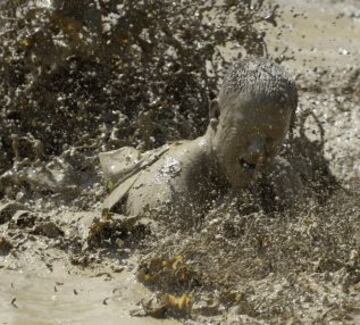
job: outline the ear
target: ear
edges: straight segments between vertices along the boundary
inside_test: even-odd
[[[217,126],[219,121],[220,111],[219,104],[217,99],[213,99],[210,103],[209,108],[209,112],[210,126],[214,129],[216,129]]]

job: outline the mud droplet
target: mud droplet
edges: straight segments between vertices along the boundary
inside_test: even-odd
[[[11,304],[14,308],[18,308],[18,307],[16,303],[17,298],[16,297],[12,298],[11,303]]]
[[[174,177],[178,175],[181,171],[181,166],[179,160],[176,159],[172,157],[168,157],[165,162],[160,172],[163,174],[169,175],[172,177]]]

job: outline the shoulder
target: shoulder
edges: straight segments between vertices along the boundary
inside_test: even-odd
[[[123,147],[119,149],[106,152],[99,153],[100,164],[104,174],[105,178],[115,182],[130,171],[135,168],[140,159],[141,155],[139,151],[133,147]]]
[[[121,182],[121,180],[125,179],[143,169],[155,163],[159,160],[161,156],[169,150],[169,145],[163,145],[161,147],[141,153],[140,151],[133,147],[123,147],[119,149],[107,152],[99,153],[100,164],[103,171],[105,177],[112,182]]]

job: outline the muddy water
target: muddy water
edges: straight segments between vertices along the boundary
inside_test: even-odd
[[[51,273],[41,272],[12,271],[0,270],[0,324],[22,325],[85,324],[105,324],[110,325],[114,324],[139,325],[145,324],[154,325],[167,325],[178,324],[178,322],[170,320],[163,321],[150,318],[139,318],[130,316],[129,311],[135,308],[137,302],[148,294],[143,287],[136,282],[133,274],[125,271],[117,276],[113,274],[111,281],[104,275],[91,277],[87,276],[71,275],[60,267]]]
[[[319,0],[320,1],[304,0],[289,1],[287,0],[271,0],[271,2],[279,4],[282,17],[279,23],[281,30],[280,34],[278,29],[269,29],[267,32],[268,35],[266,40],[271,54],[278,55],[288,48],[286,55],[295,59],[284,63],[290,68],[297,68],[303,70],[310,68],[319,67],[332,68],[344,66],[360,62],[360,2],[351,0],[343,1]]]
[[[279,4],[282,14],[282,18],[279,23],[280,31],[276,29],[268,29],[267,42],[270,55],[278,56],[285,51],[285,56],[293,58],[282,63],[296,75],[308,77],[316,70],[325,72],[335,71],[330,78],[331,87],[341,89],[342,83],[350,79],[351,71],[355,72],[360,67],[360,2],[356,0],[339,1],[335,0],[321,0],[317,1],[303,0],[292,1],[282,0],[270,0]],[[329,99],[326,90],[321,98],[315,98],[316,108],[312,106],[314,113],[320,121],[325,133],[325,143],[324,147],[325,157],[329,162],[330,170],[346,188],[350,188],[348,184],[352,181],[358,182],[360,175],[359,165],[360,155],[360,139],[359,135],[360,119],[360,111],[355,98],[353,103],[342,110],[325,102]],[[304,100],[308,94],[304,94],[300,96],[299,110],[305,107],[311,107]],[[309,129],[306,134],[310,139],[314,138]],[[358,89],[358,85],[353,85],[354,89]],[[310,127],[311,121],[305,126]],[[356,81],[356,72],[353,77]],[[347,130],[346,136],[343,130]]]

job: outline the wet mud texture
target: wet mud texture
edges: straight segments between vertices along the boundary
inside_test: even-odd
[[[166,216],[160,225],[153,222],[151,214],[146,218],[130,218],[101,212],[101,203],[106,194],[96,155],[100,148],[89,146],[88,139],[76,148],[66,148],[51,159],[34,162],[40,154],[31,136],[20,139],[19,152],[31,160],[14,164],[6,158],[2,168],[6,174],[1,178],[2,198],[0,206],[0,256],[1,292],[0,322],[10,324],[97,323],[100,319],[110,325],[122,321],[127,324],[283,324],[357,324],[360,320],[360,223],[359,176],[360,78],[358,56],[360,48],[359,4],[351,1],[297,1],[293,3],[280,2],[283,13],[280,35],[268,33],[269,52],[277,57],[283,51],[283,63],[295,74],[300,93],[299,113],[292,138],[282,152],[301,176],[306,187],[307,199],[291,210],[284,209],[271,194],[271,189],[259,186],[257,193],[245,193],[241,200],[230,195],[216,205],[204,216],[194,215],[191,220],[183,220],[181,216]],[[14,155],[9,137],[6,151]],[[69,187],[64,192],[57,190],[65,185]]]

